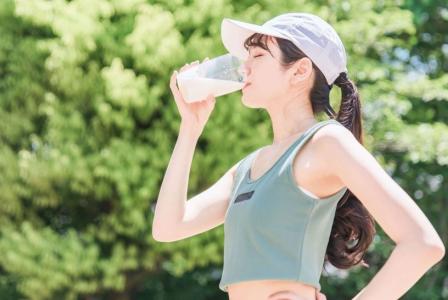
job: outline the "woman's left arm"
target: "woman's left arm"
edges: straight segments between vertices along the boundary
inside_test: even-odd
[[[391,299],[396,300],[404,294],[434,265],[441,260],[445,253],[445,247],[440,237],[430,222],[414,201],[387,173],[370,153],[360,144],[349,130],[342,126],[336,125],[327,125],[316,133],[318,146],[319,156],[325,159],[331,173],[339,177],[345,185],[362,203],[386,233],[396,244],[395,248],[385,263],[368,284],[355,296],[352,300],[387,300]]]

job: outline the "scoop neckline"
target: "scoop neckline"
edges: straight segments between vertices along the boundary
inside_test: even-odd
[[[262,147],[255,151],[253,157],[254,158],[249,161],[249,166],[247,171],[246,172],[245,177],[245,182],[249,184],[253,184],[258,182],[269,174],[273,168],[277,165],[295,144],[308,132],[313,128],[319,124],[330,121],[334,120],[333,119],[327,120],[326,120],[318,122],[314,124],[299,135],[295,141],[289,146],[287,148],[279,157],[267,171],[263,173],[260,177],[254,180],[250,179],[251,173],[252,165],[259,153],[262,149],[268,147],[266,146]]]

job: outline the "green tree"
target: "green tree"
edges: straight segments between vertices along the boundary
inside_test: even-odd
[[[448,233],[446,211],[448,148],[447,108],[448,66],[448,8],[444,1],[389,0],[383,1],[284,1],[164,0],[156,1],[134,0],[56,0],[5,0],[0,2],[0,230],[0,299],[179,299],[182,292],[182,299],[227,299],[218,286],[222,263],[223,226],[191,238],[173,243],[160,243],[153,240],[151,234],[152,215],[160,184],[178,133],[180,119],[168,86],[171,72],[188,62],[226,53],[220,38],[220,26],[223,16],[260,23],[286,11],[307,11],[317,14],[331,23],[340,35],[347,50],[349,75],[359,87],[362,100],[366,146],[431,219],[446,242]],[[263,112],[247,110],[241,103],[239,92],[218,98],[214,112],[198,144],[189,179],[189,198],[207,188],[235,162],[254,149],[269,142],[271,138],[268,116]],[[348,299],[364,286],[385,261],[394,245],[380,229],[366,257],[372,268],[327,273],[322,279],[323,291],[329,299]],[[448,298],[448,290],[443,288],[447,270],[446,264],[440,263],[418,282],[402,299],[433,299]],[[336,88],[331,94],[333,107],[337,110],[340,93]]]

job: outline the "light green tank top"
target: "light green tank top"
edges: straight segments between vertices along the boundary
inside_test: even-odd
[[[269,170],[256,180],[251,180],[250,169],[254,158],[261,148],[245,157],[238,166],[231,195],[231,200],[225,216],[224,227],[224,259],[223,270],[219,286],[222,291],[227,292],[227,285],[243,281],[268,279],[275,280],[290,280],[297,281],[314,286],[320,291],[321,287],[319,281],[323,267],[324,259],[334,219],[337,203],[347,191],[346,187],[332,195],[324,198],[318,198],[300,188],[296,184],[292,168],[293,159],[299,150],[319,128],[332,123],[344,126],[334,119],[319,122],[303,133],[280,157]]]

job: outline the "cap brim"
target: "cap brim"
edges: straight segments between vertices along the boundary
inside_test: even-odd
[[[244,41],[250,36],[255,33],[259,33],[273,36],[282,38],[286,37],[270,28],[235,20],[224,18],[221,25],[221,38],[223,43],[225,47],[229,53],[242,59],[246,60],[248,56],[248,51],[244,47]]]

